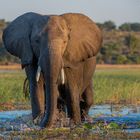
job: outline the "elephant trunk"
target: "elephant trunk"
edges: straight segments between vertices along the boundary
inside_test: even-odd
[[[61,71],[62,66],[62,62],[61,49],[60,51],[58,46],[57,48],[53,46],[52,46],[48,48],[50,49],[45,48],[47,49],[44,51],[44,55],[40,58],[39,66],[40,66],[44,76],[45,84],[45,102],[46,104],[45,109],[44,116],[40,123],[40,126],[43,127],[48,127],[52,126],[53,122],[56,118],[56,114],[57,104],[57,99],[59,94],[58,91],[58,85],[57,81],[58,81],[59,74]],[[37,79],[38,81],[38,77],[37,75]],[[39,75],[39,72],[38,73]]]

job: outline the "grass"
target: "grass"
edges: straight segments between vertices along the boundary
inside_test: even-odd
[[[0,110],[7,110],[7,109],[9,110],[14,109],[14,106],[20,107],[20,106],[22,103],[24,108],[24,105],[28,106],[28,102],[29,101],[25,100],[23,92],[23,84],[25,76],[25,74],[23,72],[19,71],[9,71],[7,72],[1,72],[0,75]]]
[[[95,97],[94,95],[95,104],[110,103],[126,103],[139,104],[140,102],[140,93],[139,95],[140,87],[140,69],[129,68],[126,69],[97,69],[94,76],[94,85]]]
[[[140,104],[140,93],[139,95],[140,87],[140,68],[133,67],[119,68],[97,67],[93,80],[94,82],[93,86],[94,88],[94,102],[95,104],[116,103],[125,103]],[[12,105],[19,107],[19,104],[29,105],[27,100],[25,100],[23,92],[23,83],[25,78],[25,74],[23,71],[15,70],[17,71],[11,70],[13,71],[8,70],[7,72],[3,71],[0,72],[0,110],[12,109]]]

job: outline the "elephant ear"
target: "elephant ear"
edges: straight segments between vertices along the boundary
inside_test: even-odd
[[[69,13],[71,14],[63,14],[62,16],[66,21],[69,28],[70,33],[69,34],[69,39],[66,51],[65,52],[65,57],[67,60],[68,61],[73,63],[73,62],[77,63],[83,61],[84,61],[89,58],[92,57],[96,56],[100,49],[102,41],[102,37],[101,32],[94,22],[86,16],[81,14],[73,14]]]
[[[12,39],[11,35],[9,38],[9,34],[8,36],[4,31],[3,38],[3,42],[6,49],[9,53],[21,59],[21,64],[23,69],[26,65],[27,65],[31,64],[33,61],[33,52],[31,46],[30,41],[28,37],[21,37],[17,39],[16,40],[14,36]]]
[[[59,23],[57,24],[59,28],[59,29],[66,37],[68,34],[68,30],[69,30],[66,22],[64,18],[59,16]]]
[[[28,65],[33,63],[33,52],[31,47],[31,43],[30,42],[29,37],[24,37],[26,38],[22,38],[19,40],[16,48],[19,54],[17,54],[21,60],[22,68],[23,68]]]

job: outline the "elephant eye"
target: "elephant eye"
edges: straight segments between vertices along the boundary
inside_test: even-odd
[[[35,40],[36,45],[37,44],[40,44],[40,38],[38,36]]]
[[[39,41],[41,40],[37,39],[34,41],[38,44],[41,42]]]

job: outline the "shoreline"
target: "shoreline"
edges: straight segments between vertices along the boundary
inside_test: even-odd
[[[118,64],[97,64],[96,67],[96,69],[108,69],[112,68],[113,69],[124,69],[133,68],[140,69],[140,64],[130,64],[132,65],[128,64],[124,65],[126,64],[122,65]],[[21,65],[19,64],[12,64],[8,65],[0,65],[0,70],[22,70]]]
[[[11,64],[7,65],[0,65],[0,70],[22,70],[21,65],[19,64]]]

